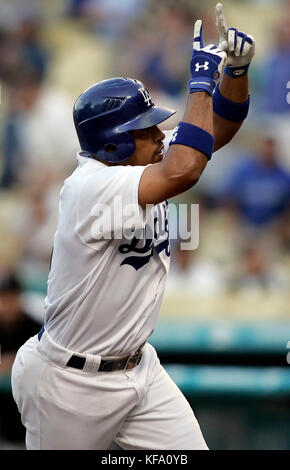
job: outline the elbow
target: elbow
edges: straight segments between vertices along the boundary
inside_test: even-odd
[[[199,168],[197,168],[193,170],[189,177],[188,184],[189,189],[191,187],[192,187],[197,184],[201,176],[202,172],[203,171]]]
[[[231,130],[225,137],[225,141],[224,145],[225,145],[232,141],[232,140],[237,133],[240,128],[242,124],[242,122],[239,123],[234,125]]]
[[[192,186],[196,184],[199,180],[203,171],[203,167],[202,169],[199,165],[193,165],[189,170],[184,176],[184,178],[190,186]]]
[[[224,133],[220,133],[216,132],[215,139],[215,146],[214,151],[216,151],[221,148],[228,144],[228,143],[232,141],[232,140],[239,130],[243,123],[243,121],[241,122],[235,123],[231,123],[230,129],[229,127],[226,131],[226,133],[224,129],[223,132]]]

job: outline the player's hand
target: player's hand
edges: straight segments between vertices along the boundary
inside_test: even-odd
[[[201,91],[204,91],[212,95],[216,82],[222,74],[227,56],[226,52],[219,49],[216,45],[212,44],[204,47],[203,43],[202,28],[202,20],[196,20],[194,27],[193,51],[190,66],[191,79],[188,83],[190,93]]]
[[[255,53],[255,41],[252,36],[239,31],[235,28],[228,28],[225,16],[223,11],[223,7],[221,3],[216,4],[216,23],[219,35],[219,48],[227,51],[226,73],[234,77],[238,77],[244,75],[247,71],[251,61]]]

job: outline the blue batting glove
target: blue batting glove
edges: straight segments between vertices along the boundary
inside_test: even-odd
[[[191,78],[188,83],[189,93],[204,91],[212,95],[216,82],[222,74],[227,57],[227,55],[225,51],[218,49],[216,45],[211,44],[205,47],[203,46],[202,29],[202,20],[196,20],[194,28],[194,32],[193,51],[190,66]]]

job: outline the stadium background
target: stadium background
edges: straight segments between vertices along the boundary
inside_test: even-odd
[[[250,69],[251,107],[249,116],[241,131],[228,146],[215,154],[196,188],[170,202],[200,203],[200,243],[196,251],[180,251],[176,242],[172,242],[172,266],[158,327],[150,340],[156,347],[167,370],[186,395],[196,413],[208,444],[211,449],[290,449],[290,366],[287,362],[287,343],[290,339],[289,285],[290,245],[289,202],[290,134],[290,2],[269,0],[223,1],[229,25],[253,35],[257,43],[256,57]],[[114,76],[130,76],[144,81],[157,102],[176,108],[179,112],[166,127],[171,129],[181,117],[184,109],[193,24],[198,17],[203,18],[206,42],[217,41],[213,1],[175,0],[77,0],[49,1],[0,0],[0,69],[1,91],[0,141],[0,339],[2,350],[0,369],[0,449],[23,448],[23,433],[11,398],[10,369],[15,351],[24,338],[37,332],[42,316],[49,261],[57,219],[58,197],[62,182],[75,167],[78,147],[72,121],[72,104],[81,91],[97,81]]]

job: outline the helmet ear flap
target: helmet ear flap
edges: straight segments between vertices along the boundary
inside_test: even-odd
[[[129,159],[133,155],[136,148],[135,141],[132,135],[128,132],[124,132],[119,134],[115,133],[108,136],[107,141],[103,146],[104,147],[93,154],[99,158],[111,163],[121,162]]]
[[[134,139],[130,132],[119,132],[115,129],[109,128],[109,125],[105,130],[101,127],[105,120],[103,116],[101,123],[99,116],[94,119],[91,119],[78,125],[77,130],[78,135],[82,150],[86,151],[102,160],[112,163],[121,162],[130,158],[133,154],[136,148]]]

